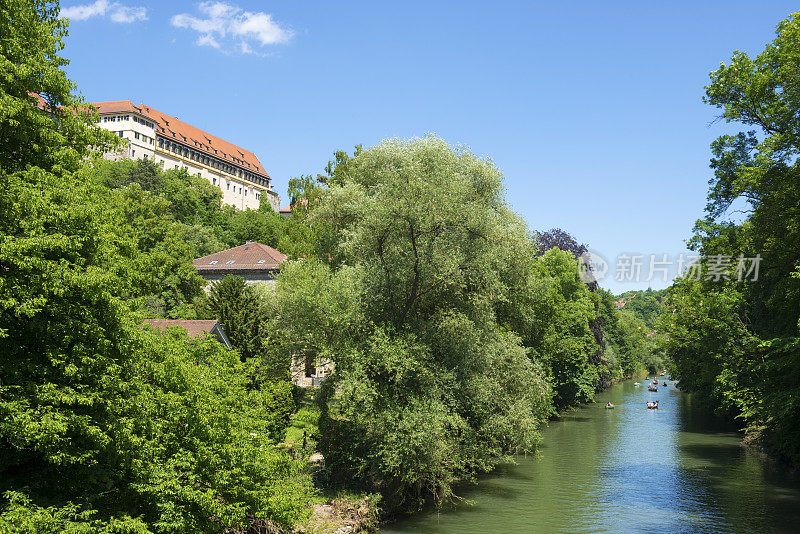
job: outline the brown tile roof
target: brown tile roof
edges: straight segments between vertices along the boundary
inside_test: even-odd
[[[304,207],[308,206],[309,202],[308,198],[302,197],[297,201],[291,203],[285,207],[279,210],[279,214],[290,214],[295,207],[299,204],[299,205]],[[318,197],[316,200],[319,201]]]
[[[193,265],[201,272],[209,272],[260,271],[277,270],[283,262],[287,260],[288,256],[271,247],[252,241],[248,241],[243,245],[212,254],[193,260]]]
[[[180,327],[186,329],[189,337],[196,337],[205,333],[211,333],[220,322],[217,320],[178,320],[156,319],[148,319],[143,322],[159,330],[165,330],[170,327]]]
[[[137,113],[141,115],[143,114],[130,100],[125,100],[119,101],[100,102],[92,103],[93,106],[97,108],[99,114],[120,113]]]
[[[37,102],[36,107],[42,110],[44,110],[49,107],[47,102],[42,96],[37,93],[32,92],[28,91],[28,95],[36,98]]]
[[[143,104],[136,106],[129,100],[101,102],[92,103],[98,110],[99,114],[122,113],[136,113],[154,122],[158,134],[165,138],[185,144],[189,147],[249,171],[269,178],[268,174],[254,153],[210,134],[178,119]]]

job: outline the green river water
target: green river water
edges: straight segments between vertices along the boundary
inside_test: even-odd
[[[426,511],[381,529],[382,534],[421,532],[444,534],[511,532],[667,532],[671,533],[800,532],[800,477],[742,448],[735,428],[712,416],[708,411],[692,405],[692,398],[670,385],[650,394],[642,379],[638,388],[629,380],[597,396],[597,403],[570,413],[544,430],[540,455],[517,458],[517,465],[504,466],[476,485],[461,489],[460,495],[472,502],[440,511]],[[647,398],[660,399],[659,410],[646,410]],[[623,405],[611,411],[603,408],[608,401]]]

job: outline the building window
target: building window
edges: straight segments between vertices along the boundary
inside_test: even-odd
[[[227,186],[227,190],[230,190],[230,184],[228,181]]]
[[[119,131],[119,133],[118,131],[119,137],[123,138],[123,131]]]
[[[134,135],[135,139],[140,139],[140,134],[138,132],[134,132]]]
[[[132,157],[135,157],[135,150],[132,150]]]

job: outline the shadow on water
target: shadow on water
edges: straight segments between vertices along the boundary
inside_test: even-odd
[[[593,418],[577,416],[563,416],[557,420],[560,422],[589,422],[593,421]]]
[[[671,533],[786,532],[797,531],[800,524],[800,480],[741,448],[737,426],[692,402],[692,398],[672,388],[654,394],[628,381],[598,395],[597,403],[575,411],[552,423],[544,432],[540,455],[517,457],[517,465],[504,465],[475,485],[461,485],[459,495],[474,504],[460,503],[439,511],[429,510],[383,528],[388,533],[430,532],[440,534],[502,532],[649,532],[664,530]],[[656,398],[662,402],[659,410],[646,410],[644,401]],[[603,410],[606,401],[621,405],[621,409]]]

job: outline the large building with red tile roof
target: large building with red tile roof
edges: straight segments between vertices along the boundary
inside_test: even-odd
[[[270,177],[255,154],[171,116],[143,104],[137,106],[128,100],[93,103],[100,115],[100,126],[115,133],[127,141],[119,152],[110,153],[105,156],[113,160],[124,158],[137,159],[151,159],[166,169],[185,168],[189,173],[206,179],[223,192],[223,202],[241,209],[258,209],[263,196],[277,212],[280,208],[280,198],[273,188]]]
[[[211,282],[218,280],[227,275],[241,276],[247,284],[269,283],[273,281],[280,270],[281,264],[287,260],[288,256],[269,246],[253,241],[248,241],[243,245],[228,249],[193,260],[193,264],[203,278]]]

